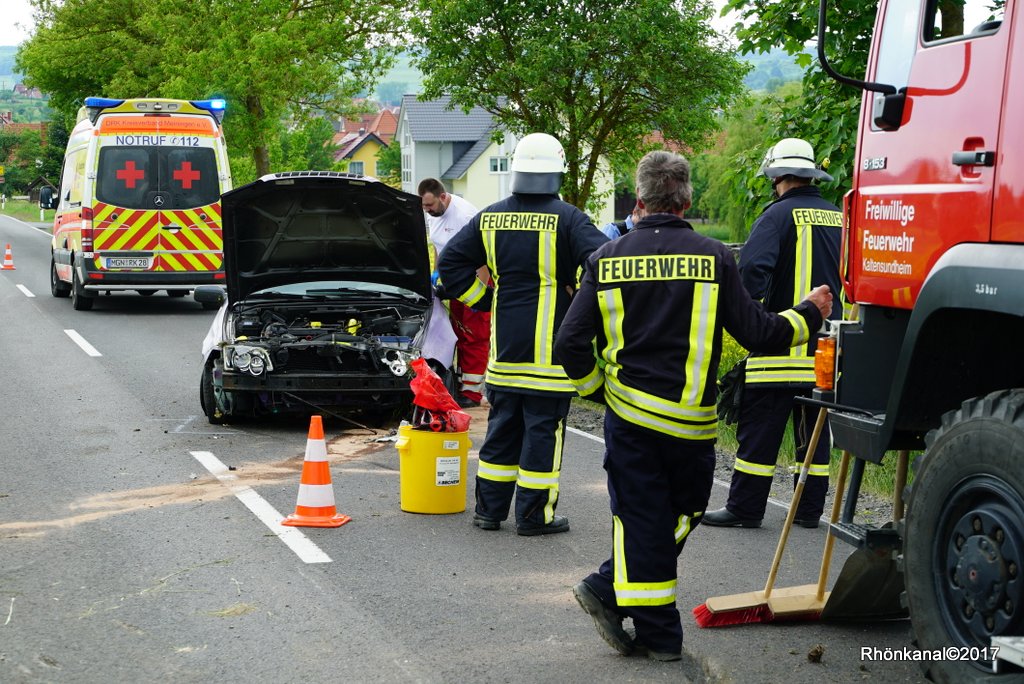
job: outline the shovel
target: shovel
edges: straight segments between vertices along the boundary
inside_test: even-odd
[[[848,557],[822,611],[821,619],[835,621],[882,620],[905,618],[909,612],[900,605],[900,596],[904,590],[903,578],[896,565],[894,553],[899,543],[897,535],[869,535],[865,544]],[[899,451],[898,456],[894,496],[894,522],[883,525],[883,530],[889,530],[903,517],[903,504],[902,493],[906,483],[909,452]],[[850,523],[865,461],[857,461],[854,466],[854,475],[850,485],[851,496],[843,516],[845,525]],[[844,450],[840,470],[840,478],[832,513],[832,525],[836,522],[850,455]],[[834,537],[830,532],[826,542],[826,551],[819,583],[819,592],[822,590]]]

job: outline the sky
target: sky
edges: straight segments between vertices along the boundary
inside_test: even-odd
[[[0,46],[9,46],[18,45],[29,37],[33,26],[31,8],[28,0],[0,0]]]
[[[0,0],[0,46],[7,46],[18,45],[28,38],[34,25],[32,21],[31,8],[28,0]],[[716,16],[712,24],[720,30],[729,23],[720,19]],[[724,4],[725,0],[713,0],[713,5],[718,9]]]

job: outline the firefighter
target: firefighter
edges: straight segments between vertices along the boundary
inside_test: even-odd
[[[492,336],[486,376],[487,397],[490,404],[487,432],[479,452],[474,525],[484,530],[497,530],[508,515],[514,495],[517,534],[528,536],[566,532],[570,528],[567,518],[555,514],[559,496],[559,480],[566,418],[574,389],[553,354],[553,341],[576,285],[578,269],[595,249],[608,240],[581,210],[557,198],[566,163],[563,148],[554,137],[540,132],[526,135],[515,148],[511,164],[511,196],[481,210],[448,244],[439,257],[440,281],[445,292],[473,308],[492,311]],[[493,290],[476,278],[477,268],[487,265],[494,281]]]
[[[721,352],[723,327],[748,349],[775,350],[806,342],[832,308],[827,285],[812,290],[805,301],[779,314],[770,313],[744,290],[735,259],[721,242],[697,234],[682,217],[692,200],[688,161],[676,153],[655,150],[641,159],[636,172],[636,191],[644,216],[632,231],[597,250],[588,260],[581,286],[558,333],[555,351],[580,395],[606,404],[604,461],[613,520],[612,557],[573,588],[575,596],[607,643],[624,655],[645,653],[656,660],[680,660],[683,631],[676,602],[678,556],[706,508],[713,482],[717,423],[715,381]],[[636,632],[635,639],[622,629],[622,618],[631,616]]]
[[[837,293],[841,288],[839,264],[842,214],[837,207],[823,198],[813,180],[832,181],[832,177],[816,165],[812,146],[804,140],[786,137],[769,150],[759,171],[771,180],[777,199],[760,215],[740,253],[740,269],[745,288],[771,311],[782,311],[794,305],[812,283],[826,283]],[[767,355],[752,354],[748,359],[736,433],[738,445],[729,495],[725,507],[707,513],[703,521],[709,526],[760,528],[770,490],[778,454],[788,421],[792,416],[797,463],[802,463],[817,412],[795,403],[796,396],[808,396],[815,383],[814,366],[816,336],[785,354],[778,349]],[[830,442],[827,424],[816,449],[793,524],[815,529],[823,510],[828,486]],[[836,306],[831,318],[841,318],[842,308]]]
[[[449,304],[449,317],[457,339],[457,354],[460,395],[456,398],[461,408],[479,407],[482,397],[483,381],[488,357],[490,330],[490,312],[476,311],[453,299]],[[464,198],[448,193],[443,183],[435,178],[427,178],[420,182],[418,189],[424,211],[427,215],[428,236],[437,256],[449,241],[477,212],[476,207]],[[477,276],[485,283],[489,282],[489,275],[485,266],[479,270]]]

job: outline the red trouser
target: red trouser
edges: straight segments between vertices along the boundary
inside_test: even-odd
[[[451,323],[457,338],[457,365],[460,372],[462,394],[469,399],[477,402],[481,401],[484,378],[488,360],[490,333],[490,313],[473,310],[457,300],[453,299],[449,301]]]

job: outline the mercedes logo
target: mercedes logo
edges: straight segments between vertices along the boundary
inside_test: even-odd
[[[164,201],[165,201],[162,195],[158,195],[154,197],[154,205],[157,207],[161,207],[164,205]]]

